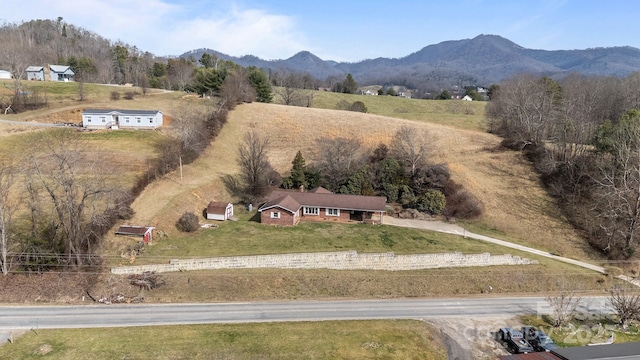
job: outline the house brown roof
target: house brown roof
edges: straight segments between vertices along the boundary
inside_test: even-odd
[[[310,206],[324,208],[335,208],[343,210],[350,210],[380,212],[385,212],[386,198],[381,196],[367,196],[355,195],[335,194],[323,188],[317,188],[308,192],[304,192],[285,190],[274,190],[270,195],[266,203],[260,207],[259,211],[265,210],[272,207],[280,207],[293,213],[297,211],[303,206]]]
[[[139,236],[143,236],[149,231],[153,229],[153,227],[137,226],[128,226],[124,225],[119,227],[115,234],[120,235]]]
[[[207,213],[212,214],[225,214],[226,212],[226,207],[231,203],[225,202],[219,202],[221,201],[215,202],[213,201],[208,204],[207,209]]]
[[[332,194],[334,193],[322,187],[318,187],[309,191],[311,193],[319,193]]]

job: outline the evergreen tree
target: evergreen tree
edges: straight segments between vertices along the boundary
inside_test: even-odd
[[[446,90],[443,90],[437,97],[437,99],[442,100],[447,100],[451,99],[451,97],[450,93]]]
[[[292,168],[290,177],[291,183],[292,188],[298,188],[301,186],[307,187],[308,183],[306,180],[306,169],[305,160],[302,155],[301,151],[298,151],[292,162]]]
[[[268,79],[266,75],[263,70],[253,66],[248,68],[249,72],[248,76],[249,82],[254,89],[256,93],[256,99],[258,102],[269,103],[272,101],[272,89]]]
[[[346,78],[343,84],[342,85],[342,92],[345,93],[354,94],[357,90],[358,85],[357,84],[354,79],[352,75],[350,73],[348,74],[347,74]]]

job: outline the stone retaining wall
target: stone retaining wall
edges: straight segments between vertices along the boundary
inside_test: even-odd
[[[270,255],[240,256],[177,260],[172,260],[167,264],[115,267],[110,270],[115,274],[128,274],[141,273],[146,271],[167,272],[198,270],[233,269],[273,268],[284,269],[324,269],[347,270],[385,270],[390,271],[458,267],[465,267],[499,265],[518,265],[537,264],[537,261],[510,255],[492,255],[488,253],[476,254],[467,254],[457,253],[396,255],[392,252],[384,253],[358,253],[354,251],[337,252],[301,253]]]

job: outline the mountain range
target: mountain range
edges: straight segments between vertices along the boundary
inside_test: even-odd
[[[283,69],[307,73],[321,81],[331,77],[341,78],[350,73],[360,85],[377,84],[390,84],[414,87],[424,82],[447,85],[476,85],[487,86],[519,73],[528,73],[559,78],[571,73],[578,73],[586,75],[617,76],[625,76],[640,70],[640,49],[628,46],[620,47],[593,48],[581,50],[540,50],[524,48],[507,39],[497,35],[480,35],[472,39],[449,41],[427,46],[416,52],[401,58],[383,58],[369,59],[353,63],[324,60],[307,51],[302,51],[287,59],[281,60],[264,60],[252,55],[237,57],[227,55],[211,49],[198,49],[182,54],[181,57],[193,56],[198,60],[204,52],[213,54],[222,59],[232,61],[244,67],[254,66],[275,71]]]

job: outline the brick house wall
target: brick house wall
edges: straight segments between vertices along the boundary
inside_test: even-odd
[[[289,212],[278,208],[271,208],[261,212],[261,223],[270,225],[274,225],[291,226],[296,225],[300,218],[299,216],[295,216]],[[271,215],[272,212],[280,212],[280,218],[272,218]]]
[[[328,215],[326,213],[326,208],[319,208],[319,215],[302,215],[300,221],[311,221],[334,222],[350,222],[350,211],[346,210],[340,210],[338,216]]]

